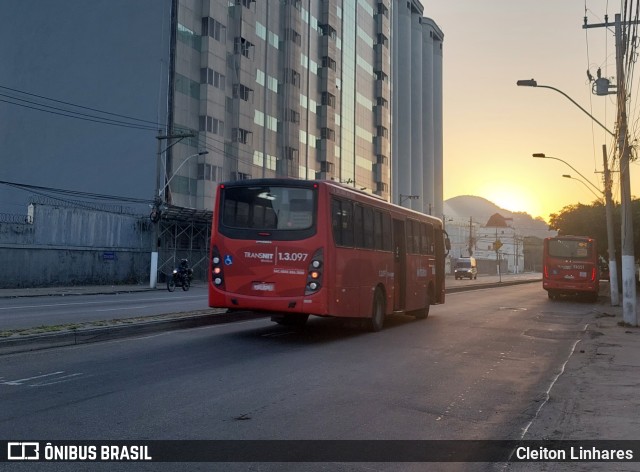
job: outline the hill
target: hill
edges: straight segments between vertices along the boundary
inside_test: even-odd
[[[465,195],[451,198],[444,201],[444,213],[445,217],[462,218],[468,219],[470,216],[476,222],[484,226],[492,215],[498,213],[504,217],[512,219],[511,226],[517,229],[522,236],[535,236],[541,238],[557,235],[555,231],[550,231],[546,222],[540,218],[534,218],[526,212],[514,212],[501,208],[492,202],[484,198],[476,196]]]

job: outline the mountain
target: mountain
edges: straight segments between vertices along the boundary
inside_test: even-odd
[[[492,202],[484,198],[475,196],[465,195],[451,198],[444,201],[444,214],[446,218],[455,218],[466,219],[473,218],[473,221],[478,223],[484,226],[493,215],[497,213],[508,219],[512,219],[510,225],[517,229],[522,236],[534,236],[543,238],[556,235],[556,231],[549,231],[547,223],[543,220],[538,218],[534,218],[526,212],[514,212],[501,208]]]

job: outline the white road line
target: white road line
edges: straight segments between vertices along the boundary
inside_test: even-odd
[[[29,385],[29,387],[36,387],[47,386],[61,383],[66,382],[72,380],[77,377],[83,375],[83,373],[73,373],[75,374],[71,374],[48,381],[37,383]]]
[[[55,372],[27,378],[10,381],[0,382],[0,384],[9,385],[20,385],[25,382],[36,379],[48,377],[64,373],[64,371],[57,371],[59,372]]]
[[[116,311],[120,311],[124,308],[119,307],[117,308],[101,309],[97,309],[91,310],[94,312],[99,312]],[[147,308],[151,307],[153,305],[142,305],[140,306],[127,306],[126,309],[129,310]]]

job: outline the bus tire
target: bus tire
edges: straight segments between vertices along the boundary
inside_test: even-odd
[[[428,317],[430,309],[431,301],[431,288],[428,288],[427,291],[425,302],[426,306],[423,308],[416,311],[414,315],[416,319],[425,319]]]
[[[374,293],[372,311],[372,315],[369,321],[368,326],[369,330],[373,332],[379,332],[383,327],[385,315],[386,306],[385,299],[383,292],[380,288],[376,288]]]
[[[309,317],[308,313],[307,315],[298,314],[286,314],[281,316],[272,316],[270,319],[278,324],[285,326],[300,327],[305,325]]]

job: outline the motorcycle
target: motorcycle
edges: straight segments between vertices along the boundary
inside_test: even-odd
[[[182,262],[180,267],[173,269],[172,274],[168,277],[167,282],[167,288],[169,292],[173,292],[177,286],[181,286],[183,291],[188,291],[190,287],[193,275],[193,270],[191,269]]]

